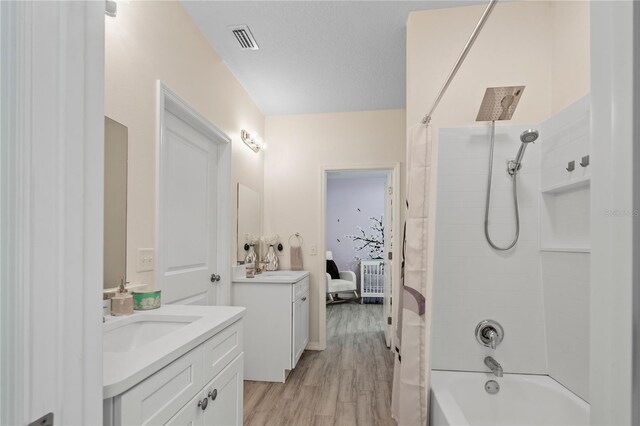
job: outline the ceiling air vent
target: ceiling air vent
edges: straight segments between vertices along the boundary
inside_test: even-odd
[[[259,48],[248,26],[246,25],[241,25],[237,26],[229,27],[243,50],[258,50]]]

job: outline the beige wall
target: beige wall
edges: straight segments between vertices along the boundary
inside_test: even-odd
[[[321,166],[340,166],[351,167],[362,165],[388,164],[405,161],[405,110],[375,111],[266,117],[265,137],[268,147],[265,157],[265,198],[264,202],[265,218],[264,234],[278,233],[287,247],[280,259],[283,270],[289,268],[287,237],[299,231],[304,239],[304,269],[311,271],[310,332],[310,345],[317,345],[319,340],[319,302],[324,303],[324,295],[319,294],[320,286],[324,286],[324,274],[325,266],[321,264],[322,255],[310,256],[310,249],[313,245],[320,250],[324,237],[321,233]]]
[[[526,88],[510,124],[542,122],[551,115],[587,94],[589,90],[589,4],[584,1],[551,2],[541,1],[498,3],[433,117],[434,135],[437,141],[437,128],[473,125],[486,87],[524,84]],[[409,15],[407,28],[407,125],[416,124],[429,109],[485,7],[485,5],[414,12]]]
[[[554,1],[552,5],[553,33],[552,42],[552,102],[551,113],[554,114],[565,108],[582,97],[590,91],[590,9],[588,1]]]
[[[264,116],[205,39],[179,3],[175,1],[119,2],[117,18],[106,18],[105,114],[128,127],[129,150],[127,264],[127,279],[133,282],[154,283],[153,272],[136,273],[137,248],[154,247],[155,237],[156,80],[160,79],[171,89],[233,139],[232,164],[233,221],[235,230],[237,197],[236,183],[240,182],[263,194],[264,155],[251,152],[240,140],[239,133],[242,128],[264,135]],[[234,230],[230,249],[234,261],[236,240]]]

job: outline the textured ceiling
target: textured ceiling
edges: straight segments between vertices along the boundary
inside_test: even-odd
[[[201,31],[261,109],[267,115],[315,113],[405,108],[405,64],[406,22],[410,11],[478,4],[477,1],[205,1],[182,0],[183,5]],[[249,26],[260,48],[256,51],[240,49],[228,26],[244,24]]]

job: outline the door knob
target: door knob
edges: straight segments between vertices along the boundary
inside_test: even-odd
[[[214,273],[215,274],[212,274],[210,278],[211,282],[219,282],[221,278],[220,275],[218,275]]]
[[[198,402],[198,407],[200,407],[203,411],[206,410],[206,409],[208,405],[208,398],[203,398],[202,400]]]

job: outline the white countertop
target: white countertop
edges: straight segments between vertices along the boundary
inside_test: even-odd
[[[277,284],[293,284],[310,275],[308,271],[296,271],[284,270],[270,271],[255,275],[255,278],[246,278],[246,267],[238,267],[234,269],[234,276],[231,281],[234,283],[254,283]]]
[[[144,316],[162,316],[193,317],[198,318],[182,328],[177,332],[172,332],[149,343],[127,352],[103,352],[103,399],[110,398],[118,395],[129,389],[216,334],[243,317],[246,309],[242,307],[222,306],[167,305],[158,309],[147,311],[136,311],[131,315],[120,317],[108,317],[103,329],[108,331],[130,323],[132,318],[140,318]]]

